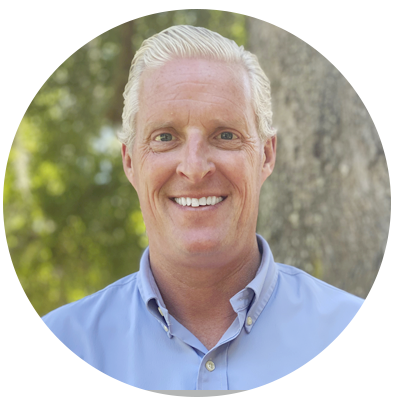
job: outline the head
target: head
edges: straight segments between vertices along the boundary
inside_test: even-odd
[[[199,254],[207,254],[213,257],[246,246],[249,239],[254,242],[260,189],[263,182],[272,172],[275,161],[275,138],[271,123],[271,109],[268,80],[259,66],[255,57],[231,41],[203,28],[177,26],[162,32],[145,41],[134,58],[125,94],[125,107],[123,116],[122,153],[125,172],[138,194],[150,242],[150,249],[161,249],[165,255],[175,256],[179,253],[192,257]],[[185,205],[186,198],[195,199],[192,205]]]
[[[272,125],[272,116],[270,82],[259,64],[256,56],[237,44],[233,41],[205,28],[181,25],[168,28],[144,41],[134,56],[130,70],[128,81],[124,93],[124,108],[122,116],[122,129],[118,134],[118,140],[127,146],[130,153],[136,133],[136,115],[139,109],[139,98],[140,78],[145,70],[160,67],[170,60],[188,58],[199,58],[224,62],[235,65],[241,65],[247,73],[250,83],[252,95],[252,104],[256,116],[258,132],[261,140],[265,140],[274,136],[276,132]]]

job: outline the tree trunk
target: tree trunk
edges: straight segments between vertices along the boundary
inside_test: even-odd
[[[258,232],[268,240],[276,261],[296,266],[335,286],[362,297],[367,295],[379,270],[387,240],[390,216],[390,190],[387,166],[381,142],[373,123],[361,100],[348,82],[332,64],[306,43],[285,31],[262,21],[248,18],[248,48],[258,56],[260,63],[271,82],[274,125],[278,130],[277,162],[273,173],[263,186],[260,202]]]
[[[123,107],[123,98],[122,94],[126,85],[132,60],[135,52],[132,39],[135,33],[135,21],[133,20],[121,25],[117,28],[120,36],[120,50],[117,68],[115,69],[114,82],[113,87],[115,88],[112,100],[107,111],[107,116],[110,121],[117,125],[121,124],[121,119]]]

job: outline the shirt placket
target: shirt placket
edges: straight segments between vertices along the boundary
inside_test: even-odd
[[[234,310],[238,312],[237,318],[221,339],[219,345],[209,351],[203,358],[200,364],[198,372],[197,387],[198,390],[229,390],[228,385],[228,351],[230,344],[240,333],[243,327],[244,321],[246,317],[246,309],[242,306],[242,310]]]
[[[204,356],[200,364],[198,372],[197,385],[196,390],[228,390],[227,370],[228,364],[228,353],[229,343],[225,343],[218,347],[213,349]]]

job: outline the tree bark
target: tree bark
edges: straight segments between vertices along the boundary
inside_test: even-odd
[[[364,105],[352,87],[336,68],[319,53],[303,41],[283,30],[260,20],[248,18],[248,48],[258,56],[260,63],[271,82],[274,125],[278,130],[277,162],[273,173],[263,186],[260,202],[258,232],[268,240],[276,261],[296,266],[335,286],[362,297],[366,297],[374,281],[381,263],[387,240],[390,216],[390,187],[386,160],[378,134]]]
[[[115,71],[115,78],[113,86],[115,88],[113,98],[107,111],[107,118],[116,125],[121,124],[123,105],[123,94],[128,77],[131,64],[135,51],[132,41],[132,38],[135,33],[135,21],[133,20],[122,25],[117,28],[120,35],[121,44],[117,67]]]

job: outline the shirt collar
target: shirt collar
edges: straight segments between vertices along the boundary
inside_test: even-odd
[[[275,286],[277,278],[277,272],[272,253],[266,240],[257,234],[257,241],[262,256],[260,265],[254,278],[246,287],[231,298],[230,301],[234,310],[238,313],[247,309],[247,316],[251,318],[252,324],[245,324],[246,331],[250,332],[269,299]],[[168,311],[166,308],[152,273],[149,260],[149,248],[145,249],[140,262],[140,270],[138,276],[138,287],[142,298],[149,312],[154,315],[163,326],[166,331],[170,324]]]
[[[253,324],[245,324],[245,328],[247,332],[250,332],[258,318],[271,296],[277,281],[278,273],[271,250],[266,240],[261,236],[257,234],[257,239],[259,248],[262,253],[262,257],[260,265],[255,277],[246,287],[254,292],[253,300],[247,314],[247,316],[251,318]]]
[[[162,326],[167,333],[169,337],[171,337],[170,328],[170,323],[168,311],[166,308],[150,267],[149,256],[149,247],[147,247],[142,256],[140,262],[140,268],[137,280],[139,291],[148,311],[153,315]]]

